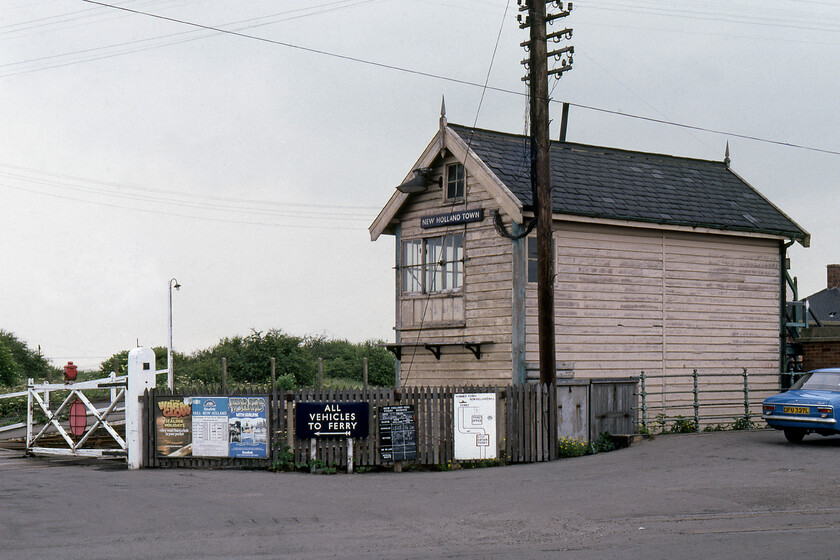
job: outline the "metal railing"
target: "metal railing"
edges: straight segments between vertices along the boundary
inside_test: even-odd
[[[642,371],[639,378],[640,387],[637,425],[643,430],[658,426],[665,431],[667,422],[675,423],[671,431],[700,431],[702,425],[711,426],[722,420],[730,420],[735,426],[746,427],[752,426],[752,419],[760,416],[760,408],[764,398],[780,390],[780,376],[777,372],[750,375],[745,367],[741,373],[706,372],[702,374],[695,369],[689,374],[648,374]],[[651,391],[650,384],[660,380],[660,389]],[[653,403],[651,397],[658,397]]]

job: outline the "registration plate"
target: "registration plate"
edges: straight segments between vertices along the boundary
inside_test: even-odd
[[[784,413],[795,414],[809,414],[810,412],[809,407],[784,407],[783,410]]]

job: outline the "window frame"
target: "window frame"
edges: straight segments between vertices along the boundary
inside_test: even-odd
[[[462,292],[464,284],[464,233],[450,233],[446,234],[407,240],[403,240],[400,271],[400,286],[401,294],[408,295],[439,295]],[[419,248],[419,259],[413,258],[418,256],[416,248]]]
[[[526,282],[530,284],[538,283],[538,256],[537,245],[538,241],[536,236],[528,236],[526,246],[526,262],[525,264]],[[551,249],[556,262],[557,256],[555,252],[556,247],[553,234],[552,236]]]
[[[466,170],[464,165],[459,162],[445,164],[445,182],[443,190],[444,200],[447,202],[456,202],[465,200],[466,190]],[[450,197],[450,187],[454,188],[454,194]]]
[[[528,283],[538,283],[537,254],[537,238],[532,236],[528,236],[526,246],[526,274]]]

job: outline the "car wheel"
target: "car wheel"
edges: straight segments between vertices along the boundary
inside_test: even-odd
[[[800,443],[803,439],[806,433],[803,429],[792,428],[784,429],[784,433],[785,437],[789,442],[794,443]]]

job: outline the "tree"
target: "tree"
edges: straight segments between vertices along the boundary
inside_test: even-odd
[[[359,382],[363,380],[363,359],[368,358],[368,380],[370,385],[379,386],[393,386],[395,378],[395,357],[381,345],[381,341],[370,340],[360,344],[354,344],[344,340],[329,340],[323,337],[311,337],[306,340],[306,345],[315,360],[322,357],[324,366],[324,376],[328,378],[347,379]]]
[[[4,345],[12,357],[16,365],[15,381],[11,384],[17,383],[21,379],[46,379],[52,374],[58,374],[58,370],[52,366],[46,358],[40,355],[40,353],[29,349],[27,345],[13,334],[4,330],[0,330],[0,344]],[[2,377],[0,377],[0,383],[2,383]]]
[[[3,341],[0,339],[0,385],[7,386],[14,386],[18,381],[18,366],[11,352]]]
[[[310,355],[303,345],[303,339],[283,333],[281,330],[272,329],[265,333],[255,330],[246,337],[235,337],[222,339],[215,347],[197,352],[189,356],[185,356],[175,362],[176,374],[185,376],[189,380],[217,383],[221,380],[221,358],[226,358],[228,378],[232,382],[251,383],[268,383],[270,379],[270,358],[276,358],[276,372],[278,377],[289,374],[293,375],[297,386],[312,385],[315,377],[315,367]]]
[[[384,387],[392,387],[395,383],[395,356],[383,346],[381,340],[374,341],[370,340],[361,345],[362,349],[363,355],[368,358],[369,384]]]
[[[114,362],[117,361],[117,375],[127,375],[128,355],[130,350],[124,350],[114,354],[105,360],[100,364],[99,373],[104,377],[108,377],[114,369]],[[165,369],[167,362],[167,348],[163,347],[156,347],[152,349],[154,350],[156,360],[155,367],[158,370]]]

